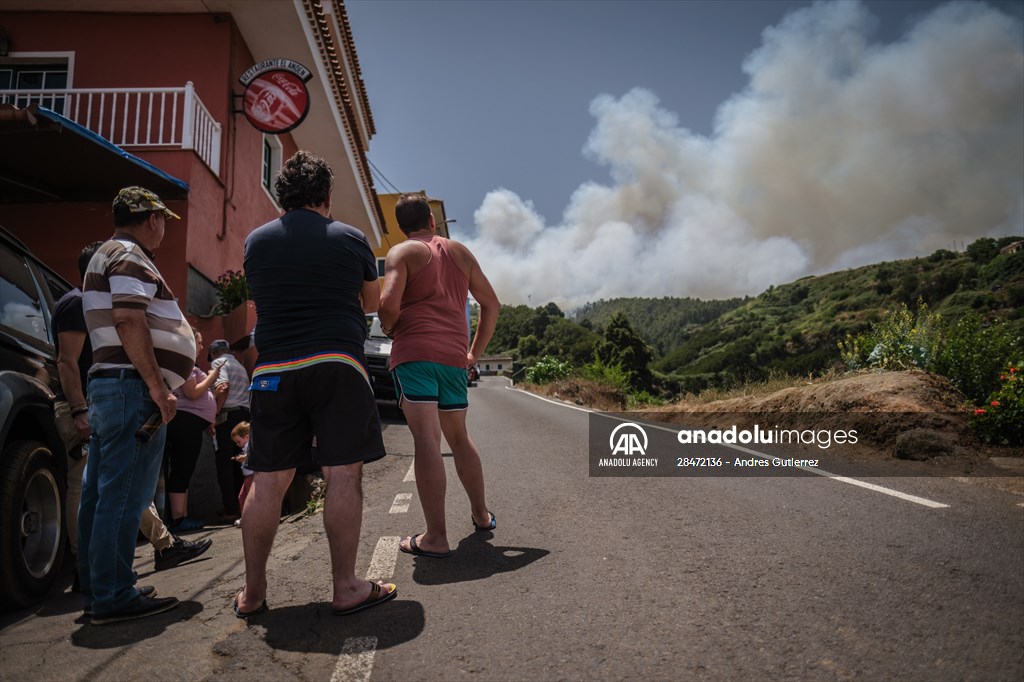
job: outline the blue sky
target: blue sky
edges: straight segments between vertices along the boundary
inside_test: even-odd
[[[349,0],[346,4],[378,133],[370,142],[370,160],[401,191],[423,190],[445,201],[454,236],[473,245],[504,301],[540,304],[552,299],[564,306],[615,295],[693,295],[705,298],[757,292],[803,274],[929,252],[944,242],[1018,229],[1024,164],[990,151],[993,137],[1006,152],[1022,148],[1021,109],[1012,105],[1022,86],[1020,2],[950,7],[934,2],[718,2],[423,2]],[[969,213],[970,195],[937,210],[928,206],[972,168],[966,158],[983,163],[1006,188],[998,195],[977,196],[977,203],[1003,202],[1001,211]],[[946,178],[897,176],[907,191],[880,200],[880,207],[859,212],[872,193],[872,169],[902,163],[890,153],[906,141],[913,168],[945,168]],[[983,110],[930,122],[929,134],[951,152],[940,158],[901,122],[916,106],[960,111],[966,97]],[[949,53],[978,67],[959,77],[942,75],[940,43],[953,43]],[[1002,78],[980,97],[961,86],[995,69]],[[844,139],[865,124],[888,131],[872,144]],[[546,252],[558,251],[561,259],[578,249],[579,270],[561,268]],[[846,174],[817,188],[803,176],[823,170]],[[846,100],[871,112],[849,121],[849,112],[827,110]],[[921,83],[920,99],[885,108]],[[778,213],[787,205],[800,214],[791,230]],[[787,147],[786,136],[804,132],[808,139]],[[818,89],[806,85],[817,78],[833,81]],[[674,260],[663,255],[672,249],[688,252]],[[684,246],[706,240],[704,253]],[[770,126],[761,139],[751,125]],[[786,101],[785,114],[773,109],[777,101]],[[836,238],[860,230],[859,240]],[[992,128],[977,136],[979,121]],[[391,190],[378,178],[378,192]]]

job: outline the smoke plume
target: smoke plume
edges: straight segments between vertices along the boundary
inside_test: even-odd
[[[503,188],[488,193],[475,215],[479,236],[468,241],[504,302],[572,306],[596,299],[623,296],[692,296],[711,299],[753,293],[807,275],[928,253],[981,237],[1024,233],[1024,32],[1019,21],[986,5],[958,3],[938,7],[894,44],[878,45],[868,41],[874,17],[858,2],[822,2],[791,14],[763,33],[763,44],[744,61],[749,86],[720,106],[710,138],[687,131],[651,92],[637,88],[620,97],[598,95],[589,108],[597,122],[583,151],[610,171],[611,185],[585,183],[573,193],[560,224],[547,226],[528,201]]]

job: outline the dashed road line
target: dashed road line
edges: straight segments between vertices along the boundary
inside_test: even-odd
[[[379,539],[371,559],[369,567],[365,578],[372,581],[389,579],[393,576],[398,554],[401,538],[396,536],[384,536]]]
[[[378,639],[372,636],[368,637],[354,637],[345,639],[330,682],[368,682],[371,678]]]
[[[415,482],[415,460],[410,465],[409,469],[404,478],[403,482]]]
[[[909,494],[893,489],[869,483],[852,478],[838,475],[815,467],[798,467],[813,474],[887,495],[934,509],[948,508],[949,505]],[[542,397],[507,385],[506,389],[515,390],[525,395],[563,407],[590,413],[597,411],[576,406]],[[728,447],[765,459],[771,459],[771,457],[763,453],[736,445],[728,444],[722,444]],[[676,434],[676,430],[645,422],[643,425]]]
[[[411,493],[400,493],[396,495],[389,513],[393,514],[400,513],[405,513],[409,510],[413,494]]]

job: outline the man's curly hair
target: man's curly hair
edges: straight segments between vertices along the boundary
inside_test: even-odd
[[[328,203],[333,182],[333,173],[324,159],[305,151],[300,150],[285,162],[275,181],[275,190],[281,207],[286,211],[305,207],[323,205]]]

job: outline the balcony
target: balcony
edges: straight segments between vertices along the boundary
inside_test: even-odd
[[[129,88],[34,90],[0,90],[0,104],[12,104],[21,109],[33,103],[48,108],[123,148],[175,148],[194,150],[216,176],[220,171],[221,124],[216,122],[195,92],[191,81],[181,88]]]

